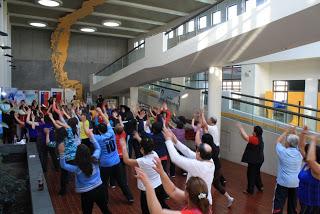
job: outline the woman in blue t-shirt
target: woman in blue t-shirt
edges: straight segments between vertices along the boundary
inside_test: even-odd
[[[84,144],[80,144],[77,148],[76,152],[75,161],[74,160],[75,165],[68,164],[66,161],[65,152],[65,146],[62,142],[58,147],[60,156],[60,162],[61,168],[70,172],[75,173],[76,177],[75,184],[75,188],[76,192],[81,194],[81,202],[82,212],[85,214],[91,214],[93,207],[94,203],[96,203],[100,209],[102,213],[107,214],[111,213],[108,208],[105,188],[100,177],[100,172],[98,162],[100,155],[101,149],[99,145],[93,136],[92,131],[89,131],[90,135],[90,139],[93,144],[95,149],[91,157],[90,149]]]

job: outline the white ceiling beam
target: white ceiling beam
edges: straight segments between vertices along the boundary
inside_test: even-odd
[[[116,5],[131,7],[141,9],[146,10],[163,13],[179,16],[185,16],[189,14],[184,12],[169,9],[157,7],[152,6],[143,4],[136,3],[124,1],[116,0],[106,0],[106,3]]]
[[[95,16],[102,17],[106,18],[117,19],[135,22],[147,24],[156,25],[162,26],[160,25],[164,25],[167,23],[152,20],[146,19],[137,18],[133,17],[123,16],[112,14],[102,13],[98,12],[94,12],[90,15]],[[71,12],[75,11],[75,9],[60,7],[48,7],[33,3],[29,2],[25,2],[17,0],[8,0],[9,5],[10,4],[14,4],[19,5],[32,7],[42,9],[59,11],[66,12]]]
[[[101,24],[92,23],[82,22],[76,22],[77,25],[82,25],[96,27],[109,29],[120,30],[130,31],[137,32],[145,33],[149,31],[147,30],[140,29],[134,28],[120,27],[111,27],[105,26]],[[23,14],[13,13],[9,13],[9,16],[12,17],[16,17],[28,19],[40,20],[47,21],[58,22],[58,19],[45,17],[35,16]]]
[[[194,1],[208,4],[213,4],[217,2],[217,0],[196,0]]]
[[[94,35],[109,36],[125,38],[136,38],[133,36],[126,35],[120,34],[107,33],[99,32],[95,32],[89,33],[83,32],[79,30],[73,29],[71,29],[71,32],[74,32],[89,35]],[[25,24],[17,23],[11,23],[12,26],[16,26],[20,27],[31,28],[41,30],[41,29],[48,30],[52,30],[52,31],[56,28],[50,27],[39,28]]]

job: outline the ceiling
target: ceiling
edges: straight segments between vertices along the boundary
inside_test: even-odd
[[[89,27],[89,26],[97,28],[97,31],[91,34],[106,36],[112,36],[126,38],[134,38],[147,33],[157,28],[165,25],[172,21],[182,17],[187,17],[196,11],[216,3],[219,0],[106,0],[105,4],[96,7],[94,13],[80,20],[74,25],[72,27],[72,32],[80,32],[79,27]],[[57,26],[58,19],[81,7],[83,0],[62,0],[63,4],[59,7],[46,7],[38,4],[36,0],[8,0],[8,5],[11,24],[14,26],[32,27],[28,25],[28,21],[42,21],[48,24],[47,29],[53,29]],[[106,27],[102,25],[103,21],[108,19],[121,21],[121,27]]]

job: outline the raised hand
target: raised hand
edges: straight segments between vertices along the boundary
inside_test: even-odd
[[[168,140],[172,140],[173,138],[173,134],[170,130],[165,127],[163,127],[163,131],[162,132],[164,137],[166,141]]]

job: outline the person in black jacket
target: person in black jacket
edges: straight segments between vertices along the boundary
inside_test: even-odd
[[[237,124],[238,129],[239,128],[241,136],[248,143],[245,150],[241,161],[248,164],[247,173],[247,190],[244,191],[244,193],[249,194],[253,194],[254,192],[254,186],[256,186],[257,187],[259,191],[263,191],[263,185],[262,183],[260,170],[262,165],[264,161],[264,154],[263,152],[264,148],[264,144],[262,136],[263,132],[262,128],[259,126],[254,126],[253,132],[253,136],[248,136],[244,129],[243,128],[240,124]]]

